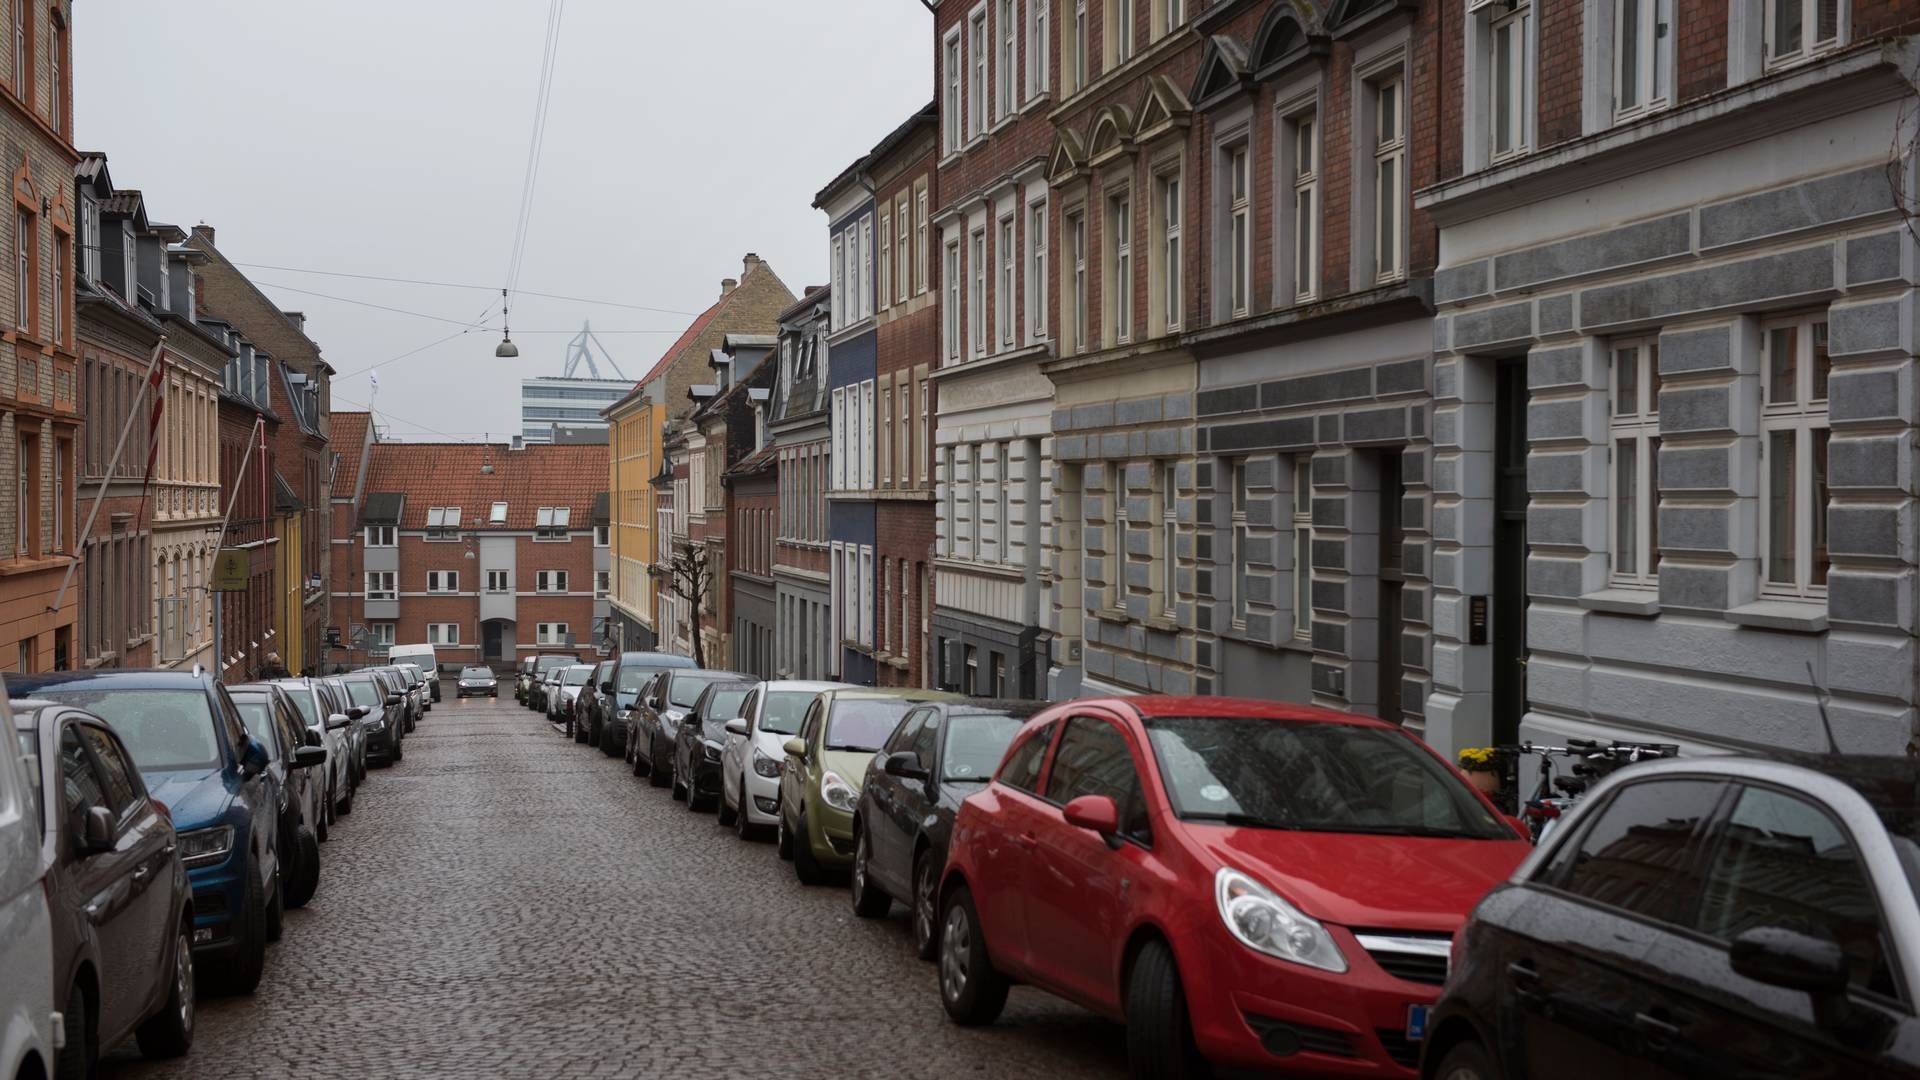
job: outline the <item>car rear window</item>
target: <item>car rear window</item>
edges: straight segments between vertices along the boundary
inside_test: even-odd
[[[355,705],[365,707],[377,706],[383,703],[383,696],[375,683],[367,680],[349,680],[345,683],[349,696]]]
[[[270,756],[278,756],[281,751],[278,744],[277,730],[274,724],[269,700],[265,696],[243,695],[234,695],[234,701],[251,736],[269,749]]]
[[[995,771],[1012,740],[1024,724],[1026,717],[985,713],[949,714],[946,723],[946,748],[943,763],[943,779],[985,783]],[[924,767],[931,767],[932,762],[923,762]]]
[[[844,698],[834,702],[824,747],[828,750],[878,751],[906,713],[918,704],[902,699]]]
[[[707,702],[707,719],[723,721],[738,718],[743,703],[751,691],[750,687],[743,686],[738,688],[716,689]]]
[[[714,682],[738,678],[732,673],[710,673],[676,672],[671,681],[668,692],[668,701],[670,705],[686,708],[691,708],[697,701],[701,693]]]
[[[92,712],[111,723],[142,773],[212,768],[220,764],[220,744],[212,711],[205,692],[198,688],[167,689],[151,688],[104,689],[45,687],[34,694]]]
[[[573,686],[585,685],[589,680],[593,669],[586,667],[568,668],[563,674],[562,681],[564,685]]]
[[[305,687],[289,687],[287,693],[293,701],[305,724],[310,727],[319,725],[313,691]]]

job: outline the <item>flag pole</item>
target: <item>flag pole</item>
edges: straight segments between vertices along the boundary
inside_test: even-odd
[[[264,449],[264,417],[257,417],[253,431],[249,437],[247,450],[240,455],[240,466],[215,539],[215,551],[216,565],[229,526],[230,518],[244,484],[246,471],[252,455],[252,446],[256,435]],[[223,634],[224,590],[211,590],[213,598],[215,679],[222,680],[229,665],[223,652]]]
[[[59,611],[79,561],[78,553],[89,537],[104,499],[108,485],[112,480],[129,437],[134,420],[138,417],[141,404],[154,373],[161,360],[167,338],[163,333],[157,342],[119,435],[109,463],[79,536],[75,539],[65,575],[53,601],[47,610],[55,613]]]

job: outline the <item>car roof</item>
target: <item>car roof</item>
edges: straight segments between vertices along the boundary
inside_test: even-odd
[[[1049,702],[1020,699],[991,699],[969,698],[961,701],[936,703],[950,716],[983,714],[1003,715],[1024,720],[1050,707]]]
[[[835,689],[824,692],[832,695],[835,699],[874,700],[904,700],[915,703],[962,702],[968,700],[965,695],[943,691],[937,691],[914,688],[854,687],[846,689]]]
[[[767,692],[789,691],[816,692],[857,688],[850,684],[839,682],[815,680],[768,680],[758,684]]]
[[[1314,706],[1255,699],[1189,695],[1142,695],[1135,696],[1076,699],[1073,704],[1079,706],[1097,705],[1117,710],[1131,710],[1141,718],[1172,717],[1245,718],[1352,724],[1361,726],[1394,727],[1373,717]]]
[[[689,668],[670,668],[663,671],[670,676],[677,675],[694,675],[737,680],[758,681],[756,677],[749,674],[723,669]]]
[[[672,667],[694,667],[695,665],[691,658],[669,653],[654,651],[632,651],[621,653],[617,662],[623,664],[628,662],[646,665]]]
[[[10,695],[29,698],[43,691],[84,687],[103,690],[153,689],[190,687],[204,689],[210,677],[201,671],[128,670],[119,669],[111,671],[7,675],[7,687]]]

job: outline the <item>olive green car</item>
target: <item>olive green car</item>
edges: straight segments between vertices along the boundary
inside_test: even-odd
[[[779,787],[777,819],[779,856],[791,860],[802,884],[819,884],[830,870],[850,866],[854,850],[852,820],[870,759],[882,748],[907,712],[919,703],[963,699],[961,695],[930,690],[853,688],[823,691],[809,707],[797,736],[787,740]]]

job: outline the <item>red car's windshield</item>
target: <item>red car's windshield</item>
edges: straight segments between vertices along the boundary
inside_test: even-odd
[[[1511,840],[1514,834],[1432,755],[1398,731],[1352,724],[1290,721],[1260,718],[1162,717],[1143,721],[1174,811],[1182,820],[1211,821],[1256,828]]]

